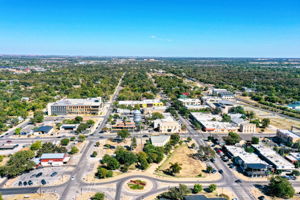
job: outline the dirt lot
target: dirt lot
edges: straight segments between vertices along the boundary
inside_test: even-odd
[[[262,110],[248,106],[244,103],[240,103],[245,107],[245,110],[250,111],[254,111],[256,115],[259,119],[268,118],[270,118],[271,122],[270,125],[275,127],[273,128],[286,129],[290,129],[292,125],[300,127],[300,122],[290,119],[285,118]],[[239,97],[251,102],[256,103],[258,103],[246,97]]]
[[[178,177],[195,177],[199,175],[200,173],[205,176],[205,172],[201,171],[206,169],[206,164],[201,162],[201,161],[193,159],[190,155],[194,153],[195,153],[195,151],[191,149],[189,149],[187,145],[183,144],[175,149],[173,153],[171,155],[160,167],[159,173],[163,173],[163,171],[169,168],[170,164],[171,163],[175,163],[177,162],[181,164],[182,169],[179,174],[175,175]]]

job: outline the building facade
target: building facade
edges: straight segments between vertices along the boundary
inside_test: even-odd
[[[87,99],[64,99],[57,101],[58,102],[48,104],[47,108],[48,112],[48,115],[100,115],[102,111],[103,105],[103,103],[101,98],[89,98]]]

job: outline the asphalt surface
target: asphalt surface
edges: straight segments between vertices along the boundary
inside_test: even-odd
[[[95,191],[103,191],[103,188],[98,190],[97,186],[105,186],[105,192],[110,191],[115,191],[115,196],[111,197],[108,193],[108,198],[117,200],[121,199],[123,194],[135,197],[133,199],[144,199],[145,197],[153,195],[159,192],[162,192],[168,189],[168,187],[158,188],[160,183],[170,183],[187,184],[191,185],[196,183],[206,185],[214,183],[219,187],[230,187],[239,200],[246,199],[244,200],[255,199],[249,190],[250,187],[256,184],[268,184],[268,181],[255,182],[253,181],[244,181],[241,183],[235,183],[236,177],[226,164],[217,156],[215,163],[211,163],[217,170],[222,169],[223,173],[220,179],[216,181],[201,181],[201,179],[196,181],[183,181],[179,179],[175,181],[171,180],[161,179],[149,176],[138,175],[134,175],[109,181],[96,183],[87,183],[82,181],[82,176],[86,169],[87,159],[89,151],[96,141],[100,140],[99,136],[104,139],[108,138],[115,137],[115,134],[97,134],[104,128],[113,108],[113,103],[116,99],[121,88],[120,89],[121,79],[112,98],[112,99],[108,104],[108,110],[102,121],[93,134],[94,135],[87,138],[88,143],[83,150],[81,158],[75,169],[71,173],[72,178],[63,184],[55,186],[33,187],[0,188],[0,192],[5,195],[10,194],[19,194],[45,192],[56,192],[60,195],[60,199],[65,200],[73,199],[74,195],[78,190],[87,188]],[[151,182],[153,186],[150,191],[141,194],[124,192],[124,185],[129,179],[141,178],[146,179]],[[221,137],[228,134],[210,134],[195,130],[188,120],[179,115],[179,119],[181,123],[186,125],[188,132],[189,133],[181,137],[191,137],[196,141],[197,145],[207,145],[204,140],[211,135],[217,135]],[[35,140],[50,141],[57,141],[62,139],[50,137],[48,138],[41,138],[37,139],[29,138],[20,139],[22,138],[9,139],[17,143],[31,143]],[[243,134],[240,136],[250,138],[256,134]],[[143,133],[133,133],[132,136],[138,136],[142,137]],[[269,134],[259,134],[260,137],[274,136]],[[300,186],[300,182],[292,181],[294,186]],[[5,141],[9,138],[5,137],[0,139],[0,141]],[[116,184],[116,188],[112,188],[109,184]],[[25,127],[26,123],[23,124]]]

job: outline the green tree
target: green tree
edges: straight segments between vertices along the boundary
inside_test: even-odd
[[[105,198],[105,197],[104,193],[97,192],[92,198],[91,196],[91,200],[104,200]]]
[[[270,124],[270,119],[269,118],[266,118],[262,119],[261,125],[262,123],[262,128],[267,128]]]
[[[86,123],[88,127],[91,127],[96,123],[92,120],[88,120]]]
[[[168,170],[169,173],[174,176],[175,174],[180,173],[181,169],[182,169],[181,165],[177,162],[175,163],[170,163],[170,166]]]
[[[81,116],[77,116],[76,118],[75,116],[75,120],[77,124],[83,121],[83,118]]]
[[[101,179],[103,178],[112,177],[113,174],[111,170],[108,170],[102,167],[98,167],[97,171],[96,176]]]
[[[190,138],[189,136],[187,139],[187,142],[191,142],[192,140],[191,136]]]
[[[245,151],[249,153],[253,153],[254,152],[254,148],[251,146],[246,146],[245,149]]]
[[[93,151],[93,154],[92,152],[91,157],[95,157],[99,154],[95,151]]]
[[[158,112],[153,112],[151,116],[151,120],[162,119],[165,117],[160,113]]]
[[[87,136],[85,136],[81,134],[81,135],[78,136],[78,141],[81,142],[85,141],[86,137]]]
[[[98,140],[95,144],[95,147],[99,147],[100,146],[100,142]]]
[[[137,142],[136,137],[133,137],[131,143],[131,148],[132,150],[136,148],[137,146]]]
[[[253,144],[258,144],[259,142],[259,138],[257,137],[252,137],[251,142]]]
[[[31,120],[31,121],[33,124],[38,123],[42,123],[44,120],[44,113],[41,111],[35,111],[34,114],[34,116]]]
[[[70,140],[67,138],[65,138],[61,140],[60,143],[62,146],[67,146],[68,145]]]
[[[117,135],[123,139],[121,140],[124,140],[130,136],[130,134],[128,130],[122,130],[118,132]]]
[[[144,152],[139,152],[137,155],[138,165],[140,169],[144,170],[148,168],[149,166],[149,164],[147,160],[148,157],[146,153]]]
[[[213,167],[209,165],[207,165],[206,172],[208,173],[212,173],[213,169]]]
[[[80,123],[75,132],[78,134],[83,132],[88,128],[89,128],[87,124],[85,123]]]
[[[5,166],[1,166],[0,169],[1,175],[9,177],[9,178],[18,176],[25,172],[32,170],[34,168],[35,164],[31,159],[35,156],[34,152],[30,150],[20,151],[12,155],[9,160],[6,164]]]
[[[120,162],[118,163],[123,164],[129,166],[136,162],[137,162],[137,156],[132,152],[128,151],[121,147],[120,147],[115,151],[116,159]]]
[[[71,149],[70,154],[75,154],[79,152],[79,150],[76,146],[72,146]]]
[[[274,176],[276,177],[272,177],[268,186],[269,190],[271,195],[274,196],[281,198],[291,198],[294,196],[295,192],[295,190],[289,181],[285,178],[278,176]]]
[[[175,145],[179,143],[180,139],[180,135],[177,133],[175,133],[171,135],[170,140],[170,144],[174,146]]]
[[[229,115],[225,114],[223,114],[222,117],[222,122],[231,122],[231,117]]]
[[[119,161],[115,158],[106,154],[106,156],[105,154],[101,162],[106,165],[106,168],[111,170],[115,170],[119,168],[120,166],[120,165]]]
[[[161,147],[156,147],[153,145],[149,143],[148,143],[144,145],[144,149],[143,149],[145,153],[146,153],[148,157],[147,156],[147,161],[150,163],[158,163],[162,161],[164,157],[164,149]]]
[[[211,184],[211,186],[210,184],[208,188],[209,192],[212,192],[216,190],[217,188],[218,187],[214,184]]]
[[[184,200],[186,195],[190,193],[191,193],[191,191],[186,185],[180,184],[179,187],[174,187],[170,188],[167,192],[165,192],[160,195],[159,194],[159,198],[163,198],[171,200]]]
[[[21,130],[23,129],[19,128],[16,128],[15,131],[15,135],[20,135],[21,134]]]
[[[193,192],[196,193],[198,193],[202,191],[203,189],[202,185],[198,184],[195,184],[193,188]]]
[[[223,137],[224,140],[227,145],[235,145],[235,144],[240,142],[241,138],[240,137],[237,133],[231,132],[230,131],[227,137]]]
[[[33,143],[32,144],[30,147],[31,150],[34,151],[39,150],[42,146],[42,142],[40,141],[36,141]]]

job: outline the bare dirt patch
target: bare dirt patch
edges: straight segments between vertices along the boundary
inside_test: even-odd
[[[200,161],[195,159],[191,156],[195,151],[191,149],[189,149],[187,145],[183,143],[183,145],[177,147],[173,152],[169,158],[160,166],[158,171],[159,173],[163,173],[163,171],[168,169],[170,167],[170,163],[174,163],[179,162],[177,163],[181,164],[182,169],[179,174],[176,175],[176,177],[196,177],[200,174],[204,174],[202,170],[206,170],[206,165]]]

